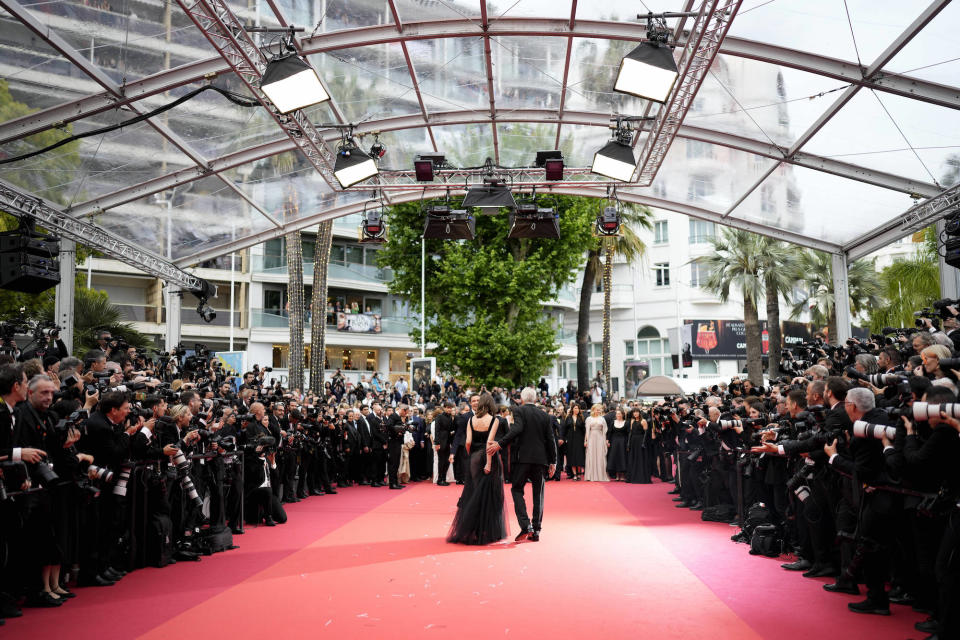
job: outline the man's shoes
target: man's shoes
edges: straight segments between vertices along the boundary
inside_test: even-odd
[[[276,526],[277,523],[274,520],[271,516],[267,516],[264,522],[265,526],[271,527]]]
[[[388,487],[392,490],[399,490],[403,488],[404,487],[398,484],[392,484]]]
[[[243,528],[241,527],[230,527],[230,532],[231,530],[232,535],[243,535],[245,532]]]
[[[370,486],[376,488],[386,486],[381,482],[374,482],[370,484]]]
[[[4,600],[0,606],[0,618],[17,618],[23,616],[22,610],[12,601],[8,601]]]
[[[918,631],[930,634],[936,634],[939,630],[939,625],[936,619],[931,617],[923,621],[916,622],[913,627]]]
[[[827,565],[821,565],[819,566],[815,564],[807,571],[803,573],[803,577],[809,578],[832,577],[836,577],[839,575],[839,571],[834,567]]]
[[[338,493],[335,489],[331,488],[325,489],[323,493],[326,494],[336,494]],[[379,486],[383,486],[381,483]]]
[[[529,540],[533,532],[527,531],[521,531],[515,538],[515,542],[523,542]]]
[[[449,483],[445,481],[438,481],[437,484],[439,486],[449,486]]]
[[[837,593],[841,593],[853,595],[860,595],[859,586],[855,585],[845,584],[840,582],[823,584],[823,589],[829,592]]]
[[[120,580],[123,576],[112,568],[108,568],[103,571],[101,575],[106,578],[112,581],[116,582]]]
[[[85,580],[81,580],[78,582],[78,586],[83,587],[103,587],[115,585],[115,582],[100,575],[95,576]],[[4,617],[12,617],[3,613]]]
[[[536,530],[531,533],[530,534],[528,539],[532,542],[538,542],[540,539],[540,531]]]
[[[701,511],[705,508],[701,501],[697,501],[689,507],[692,510],[697,511]]]
[[[914,605],[915,599],[912,595],[905,591],[899,589],[888,594],[888,599],[890,603],[901,605]]]
[[[855,603],[848,603],[848,609],[853,612],[867,614],[890,616],[889,605],[872,602],[869,598],[861,602]]]
[[[319,496],[323,495],[323,492],[319,490],[313,489],[312,488],[309,492],[311,496]]]
[[[454,483],[457,485],[464,485],[464,481],[460,480],[458,480]]]
[[[674,502],[682,502],[683,500],[683,498],[678,496],[671,499]]]
[[[798,560],[792,563],[781,564],[781,568],[790,571],[806,571],[812,568],[812,563],[802,558],[798,558]]]
[[[295,496],[300,500],[304,500],[307,499],[308,495],[305,491],[304,493],[299,493]]]
[[[679,487],[674,489],[668,492],[668,495],[676,495],[680,493]]]
[[[679,501],[675,506],[675,508],[688,508],[692,506],[696,503],[689,503],[685,501]]]

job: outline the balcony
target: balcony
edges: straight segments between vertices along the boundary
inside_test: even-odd
[[[113,303],[121,312],[123,321],[162,324],[166,322],[166,308],[158,309],[152,306],[143,305],[119,304]],[[228,309],[215,309],[217,316],[210,324],[203,321],[193,306],[186,306],[181,308],[181,325],[189,324],[206,325],[216,327],[230,327],[230,313]],[[242,314],[235,310],[233,319],[234,327],[241,328]]]
[[[708,234],[691,234],[688,239],[690,245],[707,244],[711,243],[715,239],[716,235],[715,233],[710,233]]]
[[[288,314],[285,310],[254,308],[251,312],[251,328],[258,329],[277,329],[288,330],[289,325]],[[379,335],[406,336],[413,329],[419,326],[418,318],[407,316],[381,316],[381,331]],[[328,329],[336,330],[336,324],[329,315],[327,325]],[[305,333],[309,332],[311,319],[308,314],[305,325]],[[357,335],[365,335],[358,332]]]
[[[328,280],[349,280],[366,282],[373,281],[384,284],[389,283],[393,278],[392,270],[388,268],[381,268],[374,265],[364,265],[352,263],[344,264],[328,263]],[[288,277],[288,270],[285,257],[272,255],[253,255],[251,259],[253,273],[284,277]],[[305,278],[313,278],[314,264],[312,260],[304,260],[303,269]]]
[[[562,328],[557,330],[556,335],[556,340],[562,345],[576,345],[576,330],[567,330]]]
[[[611,308],[614,309],[631,307],[634,303],[634,287],[627,284],[617,284],[611,286]],[[604,292],[595,290],[591,297],[591,310],[598,310],[603,308],[604,298]],[[581,288],[577,287],[573,292],[577,301],[579,301],[581,292]]]

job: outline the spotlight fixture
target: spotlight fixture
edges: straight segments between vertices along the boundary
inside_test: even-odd
[[[501,179],[486,177],[483,184],[472,186],[468,188],[462,204],[463,208],[475,207],[481,209],[482,214],[491,215],[496,215],[502,207],[516,209],[516,203],[508,187],[507,187]]]
[[[597,235],[604,236],[618,236],[621,223],[621,217],[617,207],[612,205],[605,207],[597,217],[596,222],[596,229]]]
[[[560,239],[559,222],[559,216],[553,207],[539,207],[535,204],[527,203],[519,203],[516,212],[511,212],[511,227],[507,237],[516,239],[523,238],[543,238]]]
[[[200,300],[196,311],[206,323],[211,323],[215,319],[217,315],[214,309],[210,307],[205,298]]]
[[[376,134],[374,143],[370,146],[369,155],[375,160],[379,160],[384,156],[386,152],[386,148],[381,142],[378,135]]]
[[[416,180],[420,182],[428,182],[433,181],[435,170],[444,166],[446,161],[444,154],[423,154],[417,156],[414,161],[414,167]]]
[[[609,141],[606,145],[595,153],[591,172],[617,180],[627,182],[632,178],[637,162],[632,148],[629,143],[618,139]]]
[[[386,226],[383,221],[382,212],[375,209],[363,212],[363,220],[360,226],[359,233],[359,242],[364,243],[382,243],[386,241]]]
[[[648,20],[647,41],[642,43],[625,56],[621,62],[614,86],[615,91],[635,96],[658,103],[666,102],[679,75],[672,49],[667,43],[670,34],[662,17],[658,18],[649,13]]]
[[[536,155],[535,166],[545,168],[545,179],[554,181],[563,179],[564,162],[561,150],[548,150],[546,151],[538,151]]]
[[[378,169],[373,158],[358,148],[355,142],[346,137],[338,149],[334,169],[334,175],[342,187],[345,188],[378,174]]]
[[[205,280],[201,280],[200,287],[191,292],[198,298],[198,303],[196,311],[206,323],[210,323],[215,319],[217,315],[215,311],[208,303],[209,298],[216,296],[216,286]]]
[[[441,239],[459,239],[474,240],[476,219],[464,209],[456,210],[447,205],[435,205],[427,208],[423,237]]]
[[[269,61],[261,77],[260,88],[281,113],[286,113],[326,101],[330,99],[313,67],[296,53],[291,41],[281,44],[282,53]]]

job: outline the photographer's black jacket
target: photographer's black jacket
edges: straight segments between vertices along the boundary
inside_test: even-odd
[[[921,467],[929,469],[946,488],[955,496],[960,495],[960,441],[956,429],[946,424],[939,424],[933,430],[929,438],[921,445],[917,435],[907,435],[904,441],[903,456],[908,465]]]
[[[114,425],[101,411],[94,411],[86,422],[86,433],[78,443],[78,449],[83,452],[91,454],[94,458],[94,463],[98,466],[104,466],[116,471],[129,459],[129,452],[130,438],[121,425]]]
[[[856,474],[857,481],[871,484],[879,484],[885,482],[886,478],[885,469],[886,465],[883,454],[883,445],[882,440],[853,437],[850,443],[848,456],[840,452],[830,465],[834,468],[850,475]],[[890,425],[890,420],[887,414],[878,408],[873,408],[860,419],[871,424]]]

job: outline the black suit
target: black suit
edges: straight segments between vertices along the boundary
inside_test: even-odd
[[[437,460],[438,464],[437,473],[437,481],[440,485],[445,482],[450,463],[449,459],[451,448],[451,444],[454,436],[455,426],[453,418],[444,412],[436,417],[434,426],[435,446],[439,447],[437,454]]]
[[[454,420],[455,428],[455,433],[451,449],[455,457],[454,462],[454,472],[457,483],[463,483],[468,475],[468,471],[469,457],[466,453],[465,446],[466,438],[467,424],[474,415],[473,411],[467,411],[456,416]]]
[[[512,443],[511,461],[512,471],[512,484],[511,491],[518,523],[522,531],[540,531],[542,522],[544,482],[548,465],[556,464],[557,450],[550,417],[543,411],[532,405],[522,405],[513,409],[514,421],[513,426],[508,433],[496,439],[501,448]],[[524,498],[524,486],[530,480],[533,490],[533,516],[532,523],[528,516]]]
[[[379,482],[375,473],[375,448],[376,442],[373,429],[367,421],[362,416],[356,424],[359,438],[359,447],[360,473],[364,481],[374,483]]]

